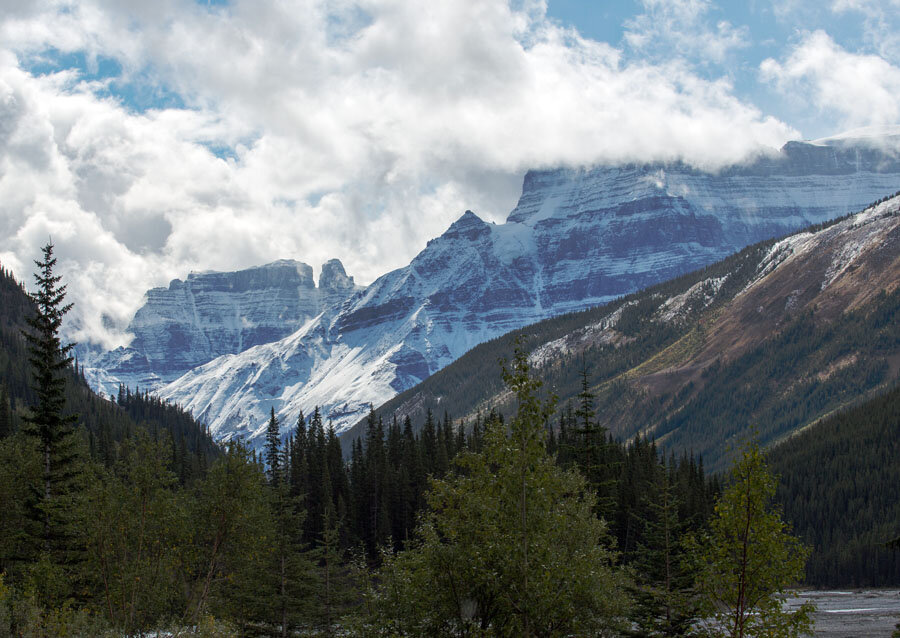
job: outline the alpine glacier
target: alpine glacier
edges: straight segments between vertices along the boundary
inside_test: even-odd
[[[421,251],[409,265],[386,274],[361,291],[337,264],[316,289],[307,265],[284,261],[260,268],[260,283],[240,285],[250,271],[193,275],[151,292],[130,326],[136,337],[129,348],[105,354],[87,373],[96,387],[109,392],[118,381],[147,383],[161,395],[191,410],[220,440],[238,436],[260,443],[271,408],[288,427],[303,412],[320,405],[339,433],[354,423],[370,409],[422,380],[479,343],[549,316],[590,307],[716,261],[747,245],[855,211],[900,188],[900,157],[883,144],[898,140],[837,138],[812,142],[790,142],[780,150],[716,172],[704,172],[683,164],[640,164],[532,171],[525,176],[522,196],[504,224],[487,223],[469,210]]]

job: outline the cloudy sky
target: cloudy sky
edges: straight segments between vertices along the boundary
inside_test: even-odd
[[[231,270],[291,257],[318,267],[337,256],[361,284],[405,263],[467,208],[500,223],[514,205],[527,168],[626,160],[681,159],[711,169],[794,139],[814,139],[858,127],[900,124],[900,0],[607,0],[81,0],[0,0],[0,263],[28,282],[38,248],[52,236],[75,306],[69,338],[115,345],[146,290],[197,269]]]

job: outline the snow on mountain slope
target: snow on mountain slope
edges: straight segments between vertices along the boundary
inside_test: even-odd
[[[178,377],[168,376],[158,393],[189,408],[222,439],[237,435],[259,439],[271,407],[286,425],[319,404],[339,432],[356,421],[365,411],[424,379],[477,344],[543,318],[596,305],[713,262],[755,241],[785,234],[809,224],[853,212],[900,187],[900,159],[875,145],[843,141],[835,145],[788,143],[780,152],[710,174],[682,165],[634,165],[528,172],[520,201],[504,225],[487,224],[469,210],[403,268],[388,273],[341,304],[313,315],[297,312],[292,328],[277,340],[229,350]]]

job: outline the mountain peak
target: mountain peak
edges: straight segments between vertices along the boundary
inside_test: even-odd
[[[486,223],[471,210],[466,210],[461,217],[452,224],[450,228],[459,228],[480,225]]]
[[[328,261],[322,265],[318,286],[322,290],[344,290],[354,288],[355,284],[352,276],[348,276],[341,261],[335,258]]]
[[[452,224],[442,236],[445,238],[457,238],[474,239],[485,232],[489,232],[489,225],[483,220],[470,210],[466,210],[464,214]]]

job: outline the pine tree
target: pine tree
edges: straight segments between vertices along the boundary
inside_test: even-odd
[[[323,469],[327,461],[326,442],[320,409],[317,405],[310,420],[307,435],[306,460],[307,459],[306,491],[304,495],[307,514],[305,522],[305,542],[311,545],[317,543],[321,537],[321,528],[324,510],[325,497],[323,483]]]
[[[321,577],[322,585],[320,589],[321,612],[325,635],[331,635],[336,618],[339,599],[336,594],[337,571],[341,563],[339,522],[332,507],[327,507],[324,515],[322,541],[320,546],[321,566]]]
[[[587,366],[583,361],[580,373],[581,379],[581,391],[578,396],[578,408],[566,420],[568,424],[568,436],[574,439],[569,447],[573,448],[568,452],[589,482],[596,489],[598,497],[597,508],[597,515],[610,522],[614,520],[616,509],[617,483],[618,468],[614,458],[613,446],[607,438],[607,430],[597,422],[595,408],[594,396],[590,389]]]
[[[435,473],[435,464],[437,453],[437,433],[433,413],[430,407],[426,410],[426,418],[422,430],[421,437],[423,448],[423,460],[426,473],[431,474]]]
[[[678,518],[678,500],[673,487],[670,473],[666,465],[658,465],[653,493],[645,496],[648,503],[648,516],[644,523],[644,538],[638,545],[637,557],[633,564],[638,586],[635,591],[634,619],[640,636],[686,636],[696,617],[696,605],[692,595],[693,580],[683,557],[684,550],[681,540],[686,528]]]
[[[34,274],[38,290],[31,296],[35,306],[35,314],[27,319],[28,330],[24,332],[28,347],[29,360],[37,403],[25,417],[23,431],[36,443],[42,462],[41,486],[33,491],[30,517],[35,525],[32,534],[39,545],[38,550],[48,557],[52,564],[62,565],[77,559],[77,550],[73,527],[76,510],[73,500],[76,494],[75,483],[82,469],[74,435],[75,415],[63,415],[66,382],[64,374],[74,359],[69,355],[75,344],[62,345],[60,334],[63,318],[73,305],[64,303],[66,285],[60,285],[61,276],[53,274],[57,260],[53,256],[53,246],[50,242],[42,249],[43,261],[34,261],[40,271]]]
[[[282,638],[293,635],[295,626],[312,616],[312,598],[316,585],[313,563],[303,542],[304,519],[307,515],[301,504],[301,497],[292,497],[289,483],[281,472],[275,472],[270,480],[271,509],[274,515],[274,538],[272,558],[273,565],[270,571],[273,593],[271,597],[271,616],[275,625],[279,627]],[[281,451],[276,449],[276,456]]]
[[[298,417],[295,431],[290,444],[290,490],[293,497],[305,496],[308,490],[307,480],[308,472],[308,457],[307,434],[305,418],[301,410]]]

